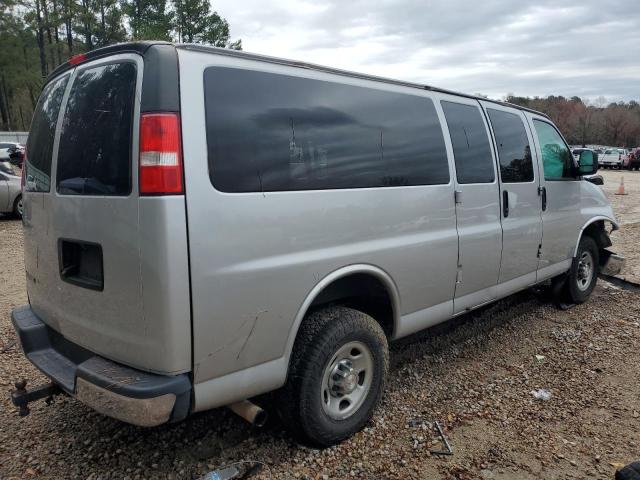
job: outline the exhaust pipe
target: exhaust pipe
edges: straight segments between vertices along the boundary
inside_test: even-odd
[[[247,400],[241,401],[228,405],[229,408],[235,413],[251,424],[262,428],[266,423],[268,416],[267,412],[257,405]]]

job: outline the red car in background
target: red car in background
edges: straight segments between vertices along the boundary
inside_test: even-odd
[[[640,170],[640,147],[630,150],[624,163],[624,168],[631,170]]]

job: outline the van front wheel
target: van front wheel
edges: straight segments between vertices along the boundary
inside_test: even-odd
[[[381,326],[371,317],[354,309],[343,307],[329,307],[312,313],[304,320],[294,344],[287,383],[279,393],[277,402],[280,416],[283,422],[296,438],[303,443],[317,447],[327,447],[340,442],[363,428],[370,419],[383,394],[388,365],[388,343]]]
[[[585,235],[581,239],[579,244],[577,253],[573,260],[571,268],[569,272],[565,287],[567,296],[571,302],[577,304],[584,303],[588,298],[595,287],[597,281],[599,270],[599,252],[597,244],[593,238]]]

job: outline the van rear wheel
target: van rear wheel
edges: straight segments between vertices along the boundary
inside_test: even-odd
[[[569,301],[576,304],[584,303],[588,298],[595,287],[599,272],[599,250],[595,240],[591,237],[586,235],[581,238],[576,255],[573,260],[571,267],[566,280],[565,289],[565,293]]]
[[[370,419],[383,394],[388,365],[388,346],[386,337],[380,325],[371,317],[359,311],[344,307],[329,307],[310,314],[303,322],[295,342],[291,358],[287,384],[279,391],[277,404],[280,416],[283,422],[298,441],[316,447],[327,447],[340,442],[363,428]]]

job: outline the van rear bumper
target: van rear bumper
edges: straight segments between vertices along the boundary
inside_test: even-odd
[[[131,368],[106,359],[67,340],[57,332],[49,327],[26,305],[13,310],[11,316],[14,327],[19,336],[25,356],[40,370],[64,391],[101,413],[135,425],[150,427],[173,421],[181,420],[189,414],[191,407],[192,385],[188,374],[168,376],[154,374]]]

